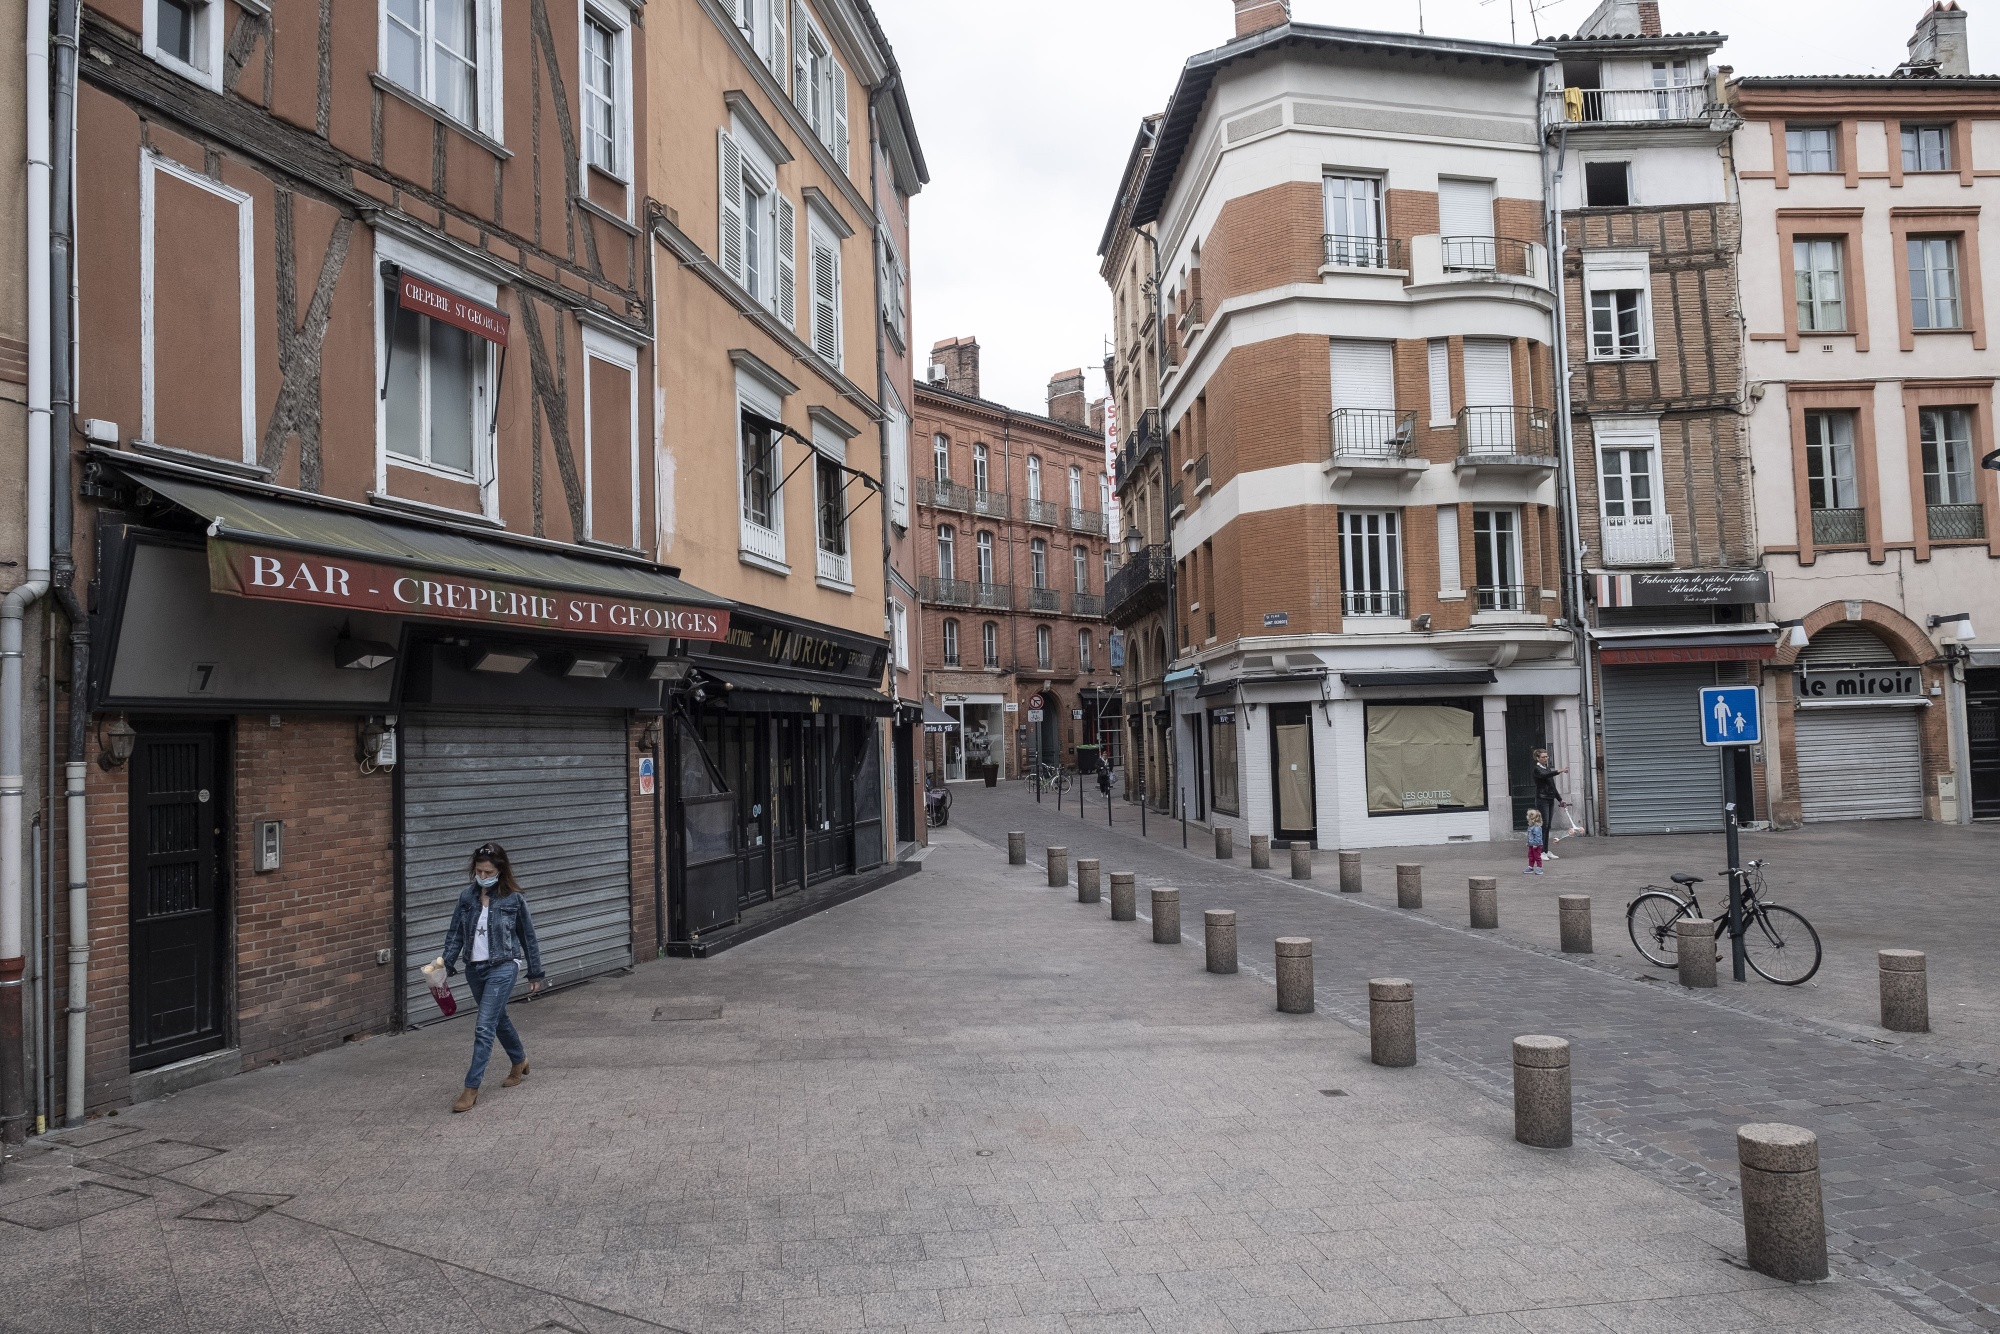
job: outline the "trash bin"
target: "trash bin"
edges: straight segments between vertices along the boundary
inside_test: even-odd
[[[999,765],[991,763],[982,766],[982,775],[985,787],[991,788],[996,787],[999,770]]]
[[[1085,775],[1094,774],[1098,768],[1101,752],[1101,746],[1096,744],[1080,744],[1075,747],[1076,763],[1078,772]]]

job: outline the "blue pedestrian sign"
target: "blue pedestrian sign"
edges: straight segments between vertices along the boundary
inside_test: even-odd
[[[1703,744],[1710,747],[1761,745],[1761,716],[1758,687],[1753,686],[1703,688],[1701,693]]]

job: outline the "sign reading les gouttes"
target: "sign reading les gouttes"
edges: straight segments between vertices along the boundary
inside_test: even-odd
[[[211,587],[214,591],[249,598],[311,604],[438,619],[471,621],[511,628],[618,636],[718,641],[728,635],[728,610],[544,588],[212,540],[209,545]]]
[[[502,312],[471,300],[408,273],[402,273],[399,282],[399,305],[473,334],[502,347],[508,344],[510,317]]]

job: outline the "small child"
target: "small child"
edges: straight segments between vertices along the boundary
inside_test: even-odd
[[[1527,824],[1528,864],[1523,874],[1544,875],[1543,860],[1546,835],[1540,811],[1532,809],[1526,813]]]

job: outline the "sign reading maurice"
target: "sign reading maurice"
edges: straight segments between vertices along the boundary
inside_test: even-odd
[[[652,601],[545,588],[348,559],[211,540],[209,548],[211,590],[247,598],[302,603],[438,619],[461,620],[520,629],[621,636],[717,641],[729,633],[729,612],[723,608],[690,607]]]

